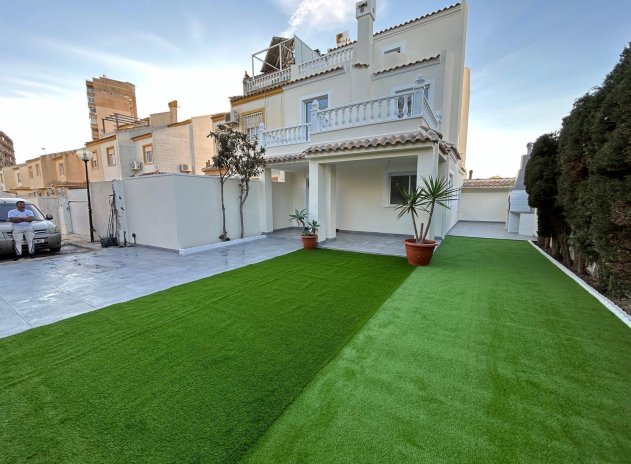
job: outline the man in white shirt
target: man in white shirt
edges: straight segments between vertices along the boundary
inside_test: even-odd
[[[29,255],[30,259],[34,257],[34,245],[33,241],[34,235],[34,229],[32,223],[34,219],[34,215],[32,211],[26,209],[25,201],[16,201],[16,209],[13,209],[8,212],[8,219],[12,224],[14,245],[16,256],[13,260],[20,260],[22,253],[22,246],[23,240],[25,237],[28,247]]]

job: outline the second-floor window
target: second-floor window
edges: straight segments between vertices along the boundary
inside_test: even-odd
[[[32,179],[33,179],[34,175],[33,174],[33,169],[30,165],[28,169],[29,178]]]
[[[143,145],[143,157],[144,163],[148,164],[152,164],[153,162],[153,155],[152,144],[146,144],[148,145]]]
[[[40,166],[41,165],[37,164],[35,166],[36,170],[35,168],[36,177],[37,176],[39,177],[41,174]]]
[[[58,164],[58,172],[60,176],[64,176],[65,174],[65,167],[63,163],[59,163],[61,164]]]
[[[258,112],[256,113],[252,113],[244,116],[243,118],[244,124],[244,128],[245,132],[250,139],[255,140],[257,139],[257,133],[259,125],[263,120],[263,112]]]
[[[311,118],[313,103],[314,100],[317,100],[319,104],[319,110],[323,110],[328,108],[329,100],[328,95],[324,95],[313,98],[314,97],[303,100],[303,120],[307,123],[311,123]]]
[[[108,147],[106,151],[107,155],[107,158],[108,166],[115,166],[116,164],[116,159],[114,147]]]
[[[98,168],[98,153],[97,151],[93,151],[92,153],[91,164],[92,168],[94,169]]]
[[[17,183],[20,184],[21,182],[21,174],[18,172],[16,176],[17,180]]]

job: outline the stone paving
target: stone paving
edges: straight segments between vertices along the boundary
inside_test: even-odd
[[[537,237],[519,235],[515,233],[509,233],[505,228],[505,224],[498,222],[487,222],[465,221],[459,221],[446,235],[485,238],[513,240],[535,240]]]
[[[80,253],[41,257],[33,260],[7,261],[0,263],[0,338],[117,303],[132,299],[223,272],[291,252],[301,247],[300,240],[288,240],[284,238],[262,237],[261,239],[185,256],[172,252],[143,247],[111,248],[92,250],[82,249]]]

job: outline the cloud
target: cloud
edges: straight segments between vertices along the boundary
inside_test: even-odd
[[[329,29],[333,27],[338,27],[346,23],[353,17],[354,9],[354,2],[346,0],[302,0],[298,3],[290,0],[277,0],[277,4],[286,12],[291,12],[288,27],[282,35],[286,37],[290,37],[300,29],[317,30]]]

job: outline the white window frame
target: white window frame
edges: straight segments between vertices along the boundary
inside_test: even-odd
[[[112,167],[117,165],[116,160],[116,151],[114,146],[109,146],[111,147],[106,147],[106,157],[108,166]],[[112,151],[112,157],[110,160],[110,148]]]
[[[392,53],[406,53],[407,45],[405,41],[399,41],[401,42],[397,42],[382,46],[380,48],[382,55],[386,55]],[[396,49],[399,49],[399,51],[395,52]]]
[[[391,178],[394,176],[417,176],[417,184],[418,182],[418,175],[417,171],[411,170],[406,170],[404,171],[387,171],[385,178],[384,201],[384,206],[387,207],[393,208],[398,206],[398,204],[391,204]],[[416,184],[412,187],[416,188]]]
[[[243,129],[245,134],[252,140],[258,140],[258,127],[261,121],[264,123],[264,110],[262,109],[259,111],[255,111],[242,116],[241,118],[243,121]],[[250,127],[246,127],[246,119],[256,115],[260,115],[260,122],[255,125],[256,126]]]
[[[306,115],[306,104],[311,102],[317,98],[327,96],[328,104],[327,108],[332,108],[331,90],[324,90],[322,91],[302,96],[300,97],[299,106],[300,124],[307,124]]]
[[[94,169],[98,168],[98,151],[94,151],[92,152],[91,165],[92,169]]]
[[[154,164],[154,160],[153,143],[148,143],[150,144],[146,144],[142,145],[142,155],[144,164]],[[151,153],[151,159],[149,162],[147,159],[146,152],[147,154],[146,149],[147,147],[151,147],[150,148],[149,152]]]

